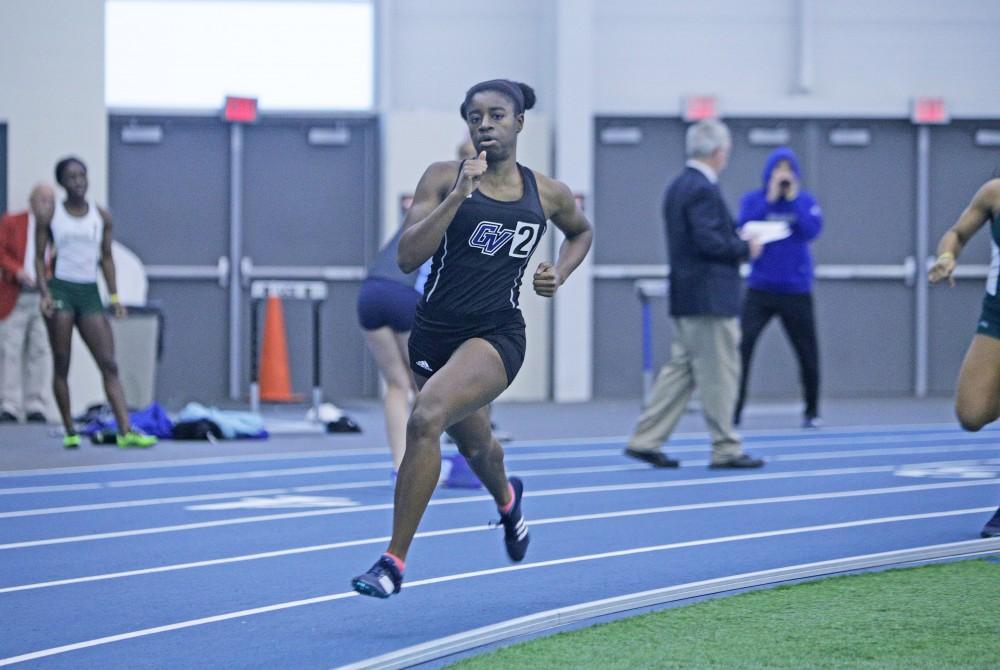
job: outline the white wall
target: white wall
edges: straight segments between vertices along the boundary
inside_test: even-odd
[[[718,94],[724,112],[736,114],[748,111],[803,113],[850,111],[905,115],[913,95],[938,95],[946,97],[957,115],[1000,114],[1000,86],[996,86],[996,63],[1000,61],[1000,3],[993,0],[843,0],[699,0],[593,0],[590,51],[579,56],[593,62],[594,107],[598,113],[647,114],[677,114],[682,96],[705,92]],[[380,0],[389,19],[384,89],[392,109],[454,109],[456,99],[471,82],[501,76],[527,81],[539,90],[539,108],[552,112],[557,78],[555,27],[558,0],[509,0],[503,3],[469,3],[458,0]],[[808,94],[796,93],[799,8],[804,7],[809,36],[805,53],[813,86]]]
[[[559,72],[555,87],[556,137],[561,140],[556,144],[555,159],[556,175],[576,193],[584,195],[584,212],[592,219],[593,207],[594,155],[593,130],[594,126],[593,105],[594,94],[593,67],[594,13],[597,0],[557,0],[554,43],[556,58],[555,70]],[[553,307],[553,398],[558,401],[586,401],[593,395],[593,283],[591,279],[594,255],[590,254],[558,291]],[[574,141],[574,138],[588,138],[588,141]]]
[[[904,99],[916,92],[942,96],[953,102],[954,113],[971,115],[1000,113],[1000,87],[997,76],[997,65],[1000,61],[1000,3],[989,0],[954,0],[947,2],[928,0],[881,0],[877,2],[857,0],[842,1],[835,3],[816,3],[816,38],[815,51],[818,94],[832,99],[865,97],[875,95],[893,100]]]
[[[104,101],[104,0],[3,0],[0,4],[0,24],[3,28],[3,37],[0,41],[0,120],[8,125],[8,207],[13,210],[26,207],[28,192],[37,181],[54,181],[53,167],[59,158],[74,153],[88,163],[91,195],[101,202],[107,201],[107,117]]]
[[[975,116],[1000,113],[1000,86],[996,85],[996,63],[1000,62],[1000,3],[990,0],[839,0],[830,3],[819,0],[704,0],[695,3],[678,0],[621,0],[597,3],[594,33],[595,108],[602,113],[676,114],[681,97],[701,93],[717,94],[723,114],[761,113],[906,115],[912,95],[944,95],[956,115]],[[806,10],[808,34],[804,59],[811,67],[812,88],[808,94],[796,93],[798,7]]]
[[[449,110],[459,119],[457,109],[468,87],[477,82],[500,77],[526,82],[535,88],[539,98],[538,109],[545,110],[551,105],[552,59],[551,41],[552,3],[547,0],[507,0],[493,3],[471,2],[460,0],[379,0],[383,3],[382,14],[388,18],[383,43],[386,82],[382,90],[389,95],[388,105],[395,110]]]
[[[29,191],[40,181],[54,183],[54,166],[59,159],[69,154],[76,154],[87,163],[90,177],[90,194],[101,202],[107,202],[107,117],[104,102],[104,0],[3,0],[0,4],[0,25],[4,30],[0,42],[0,122],[7,124],[8,143],[7,206],[12,211],[26,208]],[[89,356],[77,355],[73,373],[93,364]],[[47,414],[51,419],[57,416],[51,394],[46,392]]]

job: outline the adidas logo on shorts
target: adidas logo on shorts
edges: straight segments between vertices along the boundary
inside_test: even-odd
[[[417,367],[419,367],[430,372],[433,372],[433,370],[429,363],[425,360],[421,360],[416,362]]]

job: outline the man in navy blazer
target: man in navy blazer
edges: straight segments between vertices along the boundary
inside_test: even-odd
[[[668,188],[664,203],[670,267],[669,300],[674,333],[670,362],[661,369],[651,392],[650,402],[638,421],[625,453],[658,467],[677,467],[679,462],[666,456],[660,449],[677,424],[696,386],[699,390],[703,410],[712,440],[711,468],[759,468],[764,462],[743,452],[740,436],[734,431],[733,420],[741,372],[740,345],[741,278],[739,272],[740,262],[758,257],[763,247],[756,239],[740,239],[718,186],[718,176],[727,164],[732,142],[727,126],[716,120],[704,120],[689,127],[686,136],[687,167]]]

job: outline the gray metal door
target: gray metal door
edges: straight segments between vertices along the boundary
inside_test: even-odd
[[[595,122],[595,232],[594,259],[597,266],[643,265],[651,268],[664,263],[666,258],[662,205],[665,188],[684,166],[684,124],[670,120],[641,118],[598,118]],[[640,334],[641,318],[631,276],[601,278],[599,274],[594,284],[594,332],[593,393],[598,398],[635,396],[639,391],[642,357]],[[652,311],[654,358],[658,365],[668,358],[671,331],[663,303],[659,302]]]
[[[938,239],[955,221],[981,185],[988,180],[1000,176],[1000,121],[961,121],[931,129],[930,156],[930,254],[934,256]],[[954,289],[943,286],[932,288],[929,295],[929,391],[953,393],[960,365],[973,335],[980,311],[985,282],[983,271],[990,260],[989,229],[985,227],[967,245],[960,258],[960,268],[964,271],[972,270],[972,276],[958,280]]]
[[[829,120],[813,122],[812,141],[803,160],[806,184],[820,202],[824,216],[824,231],[812,248],[816,264],[847,268],[869,265],[900,268],[914,252],[914,223],[916,216],[916,157],[914,128],[906,121],[877,120],[848,122]],[[814,295],[818,325],[822,392],[835,396],[912,394],[914,386],[914,290],[898,277],[880,279],[864,278],[847,281],[817,279]],[[766,355],[756,358],[752,392],[758,396],[798,394],[797,371],[789,347],[784,342],[780,360]],[[835,131],[867,131],[869,142],[861,145],[834,144]],[[767,371],[784,366],[784,382],[781,386]]]
[[[228,252],[228,158],[229,136],[226,128],[218,119],[197,117],[111,117],[109,132],[109,204],[115,223],[115,237],[139,255],[149,272],[149,299],[159,303],[164,311],[164,353],[158,371],[156,399],[175,407],[192,399],[210,403],[225,397],[228,363],[227,326],[227,291],[211,271]]]
[[[239,304],[240,344],[236,359],[243,390],[249,381],[249,305],[247,288],[252,279],[316,279],[330,283],[330,296],[323,311],[323,386],[328,398],[374,395],[377,385],[356,324],[354,305],[357,289],[376,240],[376,121],[372,118],[264,117],[259,123],[242,129],[242,248],[238,258],[230,258],[230,127],[215,117],[113,116],[110,121],[110,204],[116,220],[116,237],[142,257],[150,277],[150,299],[160,302],[165,312],[165,350],[157,385],[157,398],[174,406],[193,399],[216,402],[229,395],[229,267],[235,262],[243,301]],[[293,389],[305,395],[311,384],[311,336],[307,303],[285,302],[285,315]]]
[[[373,255],[377,242],[377,208],[376,121],[372,118],[341,119],[319,118],[267,118],[247,128],[244,137],[244,258],[244,273],[259,279],[330,279],[329,294],[322,313],[322,386],[328,398],[371,396],[377,392],[377,378],[357,323],[355,302],[367,259]],[[293,389],[304,394],[311,384],[312,359],[309,305],[305,302],[286,301],[284,307]],[[244,361],[249,340],[244,337]]]
[[[733,134],[734,149],[730,164],[719,181],[735,216],[742,193],[761,186],[765,157],[778,145],[790,145],[800,157],[806,187],[816,195],[824,210],[825,230],[813,248],[816,264],[829,266],[819,276],[815,290],[824,392],[836,395],[912,393],[913,386],[913,289],[903,282],[906,257],[912,256],[915,209],[915,143],[912,125],[902,121],[870,121],[727,119]],[[679,172],[684,162],[683,135],[686,125],[679,119],[601,118],[596,123],[595,176],[596,236],[595,337],[595,394],[599,397],[629,397],[641,391],[640,313],[632,284],[637,277],[655,276],[666,259],[661,206],[665,184]],[[792,351],[777,323],[772,323],[757,344],[751,381],[751,398],[799,396],[798,371]],[[662,300],[652,309],[654,365],[658,366],[669,356],[669,328]],[[886,355],[871,356],[871,343],[890,340],[895,344]],[[841,142],[843,136],[867,138],[865,142]],[[833,279],[860,276],[850,283]]]

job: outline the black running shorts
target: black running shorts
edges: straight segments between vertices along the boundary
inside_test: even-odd
[[[475,338],[484,339],[494,347],[501,357],[506,373],[508,386],[512,383],[523,363],[526,351],[525,323],[519,309],[513,309],[497,314],[464,317],[432,310],[421,304],[418,309],[409,340],[410,368],[418,375],[428,378],[447,363],[454,351],[466,341]]]
[[[983,301],[981,314],[977,326],[976,333],[997,339],[1000,339],[1000,304],[1000,300],[993,296],[987,294]]]

